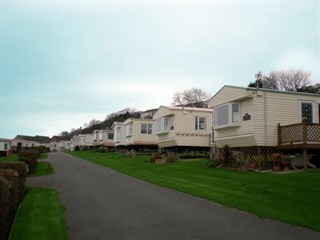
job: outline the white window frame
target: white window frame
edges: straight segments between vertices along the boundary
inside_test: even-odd
[[[195,116],[195,130],[200,131],[205,131],[207,130],[208,122],[208,117],[202,116]],[[205,119],[205,128],[203,129],[200,128],[200,121],[201,117],[203,119]]]
[[[107,139],[110,140],[114,140],[114,133],[107,133]],[[109,137],[112,136],[112,138]]]
[[[311,104],[312,108],[311,106],[312,112],[312,123],[315,123],[315,103],[311,101],[302,101],[304,100],[300,101],[299,106],[299,112],[300,118],[300,122],[303,122],[302,115],[302,104],[304,103]]]
[[[231,103],[224,104],[214,108],[213,113],[213,123],[214,129],[216,129],[228,127],[235,127],[240,126],[241,107],[239,102],[229,102]],[[220,108],[225,106],[227,106],[228,110],[227,115],[227,122],[226,124],[216,125],[216,120],[217,116],[216,111]],[[237,105],[238,107],[238,114],[237,118],[238,118],[235,122],[234,118],[233,105]]]
[[[134,135],[133,134],[133,123],[130,123],[126,125],[126,137]]]
[[[162,117],[157,119],[156,120],[156,134],[169,132],[170,128],[170,121],[169,117]]]
[[[140,132],[142,135],[151,135],[152,133],[152,124],[148,123],[141,123],[141,127]],[[145,128],[145,132],[141,131],[143,130],[143,125]]]
[[[116,138],[114,140],[117,142],[119,142],[121,138],[121,127],[117,127],[116,130]]]

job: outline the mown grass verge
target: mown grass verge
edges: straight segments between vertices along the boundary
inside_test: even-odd
[[[320,231],[320,204],[318,204],[320,197],[320,170],[314,170],[306,172],[289,174],[283,175],[271,173],[241,172],[231,170],[223,169],[208,168],[204,159],[183,162],[181,161],[171,164],[157,165],[149,163],[150,156],[139,156],[135,158],[129,158],[122,154],[114,153],[72,152],[71,154],[81,158],[155,184],[197,196],[234,208],[253,213],[259,216],[273,219]]]
[[[12,228],[10,240],[67,240],[67,230],[64,218],[63,216],[64,212],[64,207],[60,203],[58,199],[58,193],[54,190],[50,189],[38,188],[30,188],[21,205]]]

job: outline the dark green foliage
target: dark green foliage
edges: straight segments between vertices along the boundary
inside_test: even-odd
[[[37,169],[37,160],[39,157],[39,156],[38,152],[30,150],[19,151],[18,157],[19,161],[21,161],[25,162],[28,166],[28,175],[32,175],[36,173]]]
[[[99,153],[105,153],[109,150],[106,148],[100,147],[98,150]]]
[[[79,145],[76,145],[74,149],[74,151],[80,151],[80,149]]]
[[[4,177],[8,182],[9,180],[10,201],[9,202],[10,213],[14,213],[16,210],[18,206],[19,202],[18,188],[19,182],[19,177],[18,172],[12,169],[0,169],[0,176]]]
[[[17,162],[10,161],[6,162],[0,162],[0,169],[11,169],[15,170],[18,174],[19,176],[18,189],[18,196],[20,200],[22,200],[25,194],[26,189],[25,184],[26,179],[27,175],[27,167],[26,163],[22,162]]]
[[[11,224],[9,224],[9,201],[10,197],[9,186],[9,181],[8,181],[3,177],[0,174],[0,234],[0,240],[7,240],[8,236],[9,236],[10,228]]]
[[[232,149],[227,145],[226,145],[222,148],[221,152],[222,156],[221,162],[222,160],[223,165],[227,165],[231,164],[234,160]]]
[[[0,240],[7,239],[17,210],[23,198],[20,195],[21,186],[19,185],[21,181],[20,177],[17,171],[12,169],[0,169],[0,234]]]

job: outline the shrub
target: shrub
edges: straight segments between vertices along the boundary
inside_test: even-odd
[[[168,152],[166,157],[167,163],[172,163],[179,159],[179,158],[175,153],[171,152]]]
[[[0,234],[0,240],[7,240],[9,235],[11,223],[10,224],[9,205],[10,194],[9,189],[9,183],[4,177],[0,176]]]
[[[223,165],[227,165],[231,164],[234,160],[234,158],[232,150],[228,145],[225,145],[222,149],[221,154],[222,152],[222,160],[221,158]]]
[[[9,209],[10,215],[14,215],[20,203],[19,195],[18,194],[19,177],[18,172],[12,169],[0,169],[0,176],[4,177],[9,183],[9,191],[10,195],[9,202]]]
[[[31,175],[36,173],[37,167],[38,152],[37,152],[30,150],[23,150],[25,151],[20,151],[18,155],[18,160],[21,161],[25,162],[28,166],[28,174]]]
[[[99,149],[99,153],[104,153],[108,152],[108,148],[100,147]]]
[[[15,170],[18,174],[19,178],[18,177],[17,189],[17,193],[19,201],[21,201],[23,198],[25,194],[26,190],[25,183],[27,175],[27,167],[26,163],[22,162],[0,162],[0,169],[11,169]]]
[[[155,163],[157,159],[160,159],[161,158],[160,154],[156,153],[152,153],[150,160],[151,163]]]
[[[80,149],[79,145],[76,145],[74,149],[74,151],[80,151]]]

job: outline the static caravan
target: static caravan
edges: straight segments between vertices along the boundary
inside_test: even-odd
[[[215,145],[219,148],[227,145],[233,148],[245,148],[252,147],[256,149],[271,152],[279,149],[320,148],[319,108],[320,100],[320,95],[316,94],[251,88],[247,88],[231,86],[224,86],[221,90],[216,93],[208,103],[208,107],[213,109],[213,118],[214,140]]]
[[[153,148],[158,148],[154,133],[154,122],[152,119],[144,118],[146,119],[138,118],[129,118],[129,119],[124,120],[123,125],[125,129],[125,145],[129,148],[139,149],[148,148],[148,149]]]
[[[157,137],[157,141],[160,148],[172,148],[176,149],[180,148],[194,149],[209,148],[210,144],[210,138],[212,122],[212,109],[204,108],[181,107],[165,106],[161,106],[155,114],[153,118],[155,122],[155,133]]]
[[[105,147],[114,147],[114,130],[109,129],[105,129],[103,130],[94,130],[93,135],[93,142],[94,146]]]

